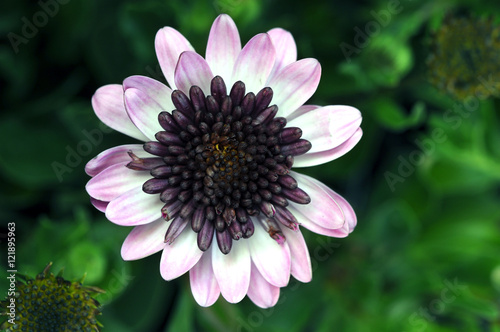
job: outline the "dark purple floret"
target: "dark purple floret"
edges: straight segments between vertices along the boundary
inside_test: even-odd
[[[153,178],[144,183],[143,191],[149,194],[156,194],[165,204],[161,211],[163,218],[171,223],[165,235],[165,242],[171,244],[188,224],[198,235],[198,248],[205,252],[215,239],[221,252],[225,254],[230,252],[233,240],[252,237],[257,221],[279,244],[285,240],[280,227],[287,227],[296,231],[299,223],[287,208],[289,201],[300,204],[308,204],[311,198],[297,186],[297,182],[289,173],[294,157],[305,153],[311,148],[310,142],[301,138],[302,132],[299,127],[286,128],[286,118],[277,117],[279,107],[270,104],[274,93],[268,86],[255,95],[251,92],[245,94],[244,82],[236,82],[228,93],[223,79],[217,75],[211,82],[211,94],[206,97],[198,86],[190,87],[189,96],[176,89],[171,96],[175,109],[171,113],[163,112],[157,117],[164,131],[157,132],[155,141],[144,143],[144,150],[157,157],[140,159],[130,152],[132,160],[126,167],[138,171],[149,171]]]

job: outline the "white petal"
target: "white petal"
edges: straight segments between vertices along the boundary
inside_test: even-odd
[[[163,111],[171,111],[164,108],[155,101],[152,97],[140,90],[134,88],[130,88],[125,91],[125,103],[127,112],[130,118],[137,127],[151,141],[155,141],[155,134],[158,132],[163,130],[158,121],[158,114]]]
[[[127,145],[117,146],[106,150],[102,152],[88,162],[85,167],[85,172],[91,176],[95,176],[107,168],[111,166],[119,163],[130,162],[131,158],[128,153],[128,150],[132,152],[140,158],[154,157],[150,154],[145,152],[142,145],[133,144]]]
[[[302,130],[302,138],[311,142],[312,146],[308,153],[322,152],[336,147],[347,141],[356,131],[360,126],[362,120],[361,113],[355,107],[336,105],[338,106],[327,106],[318,108],[297,117],[292,120],[288,121],[288,126],[293,127],[300,127]]]
[[[301,225],[313,232],[319,234],[331,237],[342,238],[349,236],[349,226],[346,222],[343,227],[335,229],[329,229],[322,227],[315,223],[305,215],[298,209],[294,207],[290,206],[288,208],[293,214]]]
[[[199,54],[189,51],[181,53],[175,72],[175,82],[178,89],[182,91],[188,96],[190,88],[195,85],[201,88],[205,95],[210,95],[210,82],[214,76],[208,64]]]
[[[269,235],[260,224],[256,224],[253,236],[247,241],[249,245],[251,257],[253,262],[266,281],[278,287],[283,287],[288,284],[291,270],[290,251],[287,243],[280,245],[273,239]]]
[[[182,275],[191,269],[199,260],[204,253],[197,247],[197,233],[193,232],[190,227],[186,227],[182,233],[178,236],[172,244],[166,245],[163,251],[160,264],[160,271],[163,278],[168,281],[176,278]]]
[[[206,52],[206,60],[210,66],[214,75],[218,75],[222,77],[226,85],[231,83],[231,77],[233,68],[237,57],[241,49],[240,37],[236,26],[231,17],[225,14],[222,14],[217,17],[212,26],[208,40]],[[230,91],[231,86],[228,86],[228,91]]]
[[[146,94],[150,97],[159,105],[165,110],[170,111],[175,108],[171,100],[171,96],[172,90],[164,84],[154,79],[145,76],[135,75],[136,76],[131,76],[124,80],[123,85],[124,91],[130,88],[134,88],[139,90]]]
[[[146,257],[162,250],[165,246],[164,237],[169,225],[164,219],[159,219],[149,224],[136,226],[129,234],[126,238],[121,249],[121,255],[124,260],[137,260]]]
[[[109,167],[91,179],[86,185],[86,189],[90,196],[99,200],[109,202],[116,198],[122,194],[137,187],[141,187],[144,182],[151,178],[150,172],[135,171],[126,167],[127,161]]]
[[[230,86],[236,81],[240,81],[244,82],[246,88],[246,92],[252,92],[256,94],[264,87],[268,79],[270,73],[274,65],[275,59],[275,52],[274,47],[268,35],[266,34],[258,34],[251,39],[243,48],[237,58],[235,63]]]
[[[297,60],[297,50],[295,42],[291,33],[283,29],[279,28],[274,28],[267,32],[270,37],[276,51],[276,59],[274,67],[270,76],[270,80],[275,73],[279,72],[281,69]]]
[[[357,218],[355,213],[353,209],[349,203],[340,195],[319,181],[315,180],[320,187],[340,206],[342,210],[346,220],[348,226],[347,228],[349,232],[352,232],[355,227],[357,223]]]
[[[314,105],[306,104],[308,105],[303,105],[301,106],[292,113],[287,116],[287,121],[291,121],[299,116],[303,115],[309,112],[318,108],[322,107],[323,106]]]
[[[93,206],[98,210],[101,212],[105,212],[108,204],[109,204],[109,202],[103,201],[98,200],[92,197],[90,197],[90,201]]]
[[[308,152],[302,155],[294,157],[294,162],[293,167],[307,167],[319,165],[336,159],[342,156],[348,152],[359,142],[361,138],[363,133],[361,128],[358,128],[356,132],[346,141],[335,148],[319,152],[312,153]]]
[[[226,255],[222,254],[216,245],[216,239],[214,238],[212,245],[212,258],[213,270],[219,286],[222,296],[229,302],[236,303],[242,300],[246,294],[249,286],[251,267],[250,255],[246,241],[233,241],[232,248],[230,252]]]
[[[346,220],[343,212],[340,206],[330,194],[323,189],[327,186],[322,185],[320,181],[306,175],[291,171],[290,174],[297,182],[299,187],[307,193],[311,198],[311,202],[305,205],[289,202],[291,206],[293,206],[307,216],[317,224],[325,228],[334,229],[342,227]]]
[[[174,81],[174,73],[180,54],[185,51],[194,51],[194,49],[186,38],[176,30],[170,27],[164,27],[157,32],[155,39],[155,48],[158,60],[163,73],[168,83],[172,89],[176,88]]]
[[[159,198],[159,195],[153,195],[143,192],[141,185],[121,195],[110,202],[106,210],[106,217],[111,221],[119,225],[128,226],[134,226],[149,223],[161,218],[161,210],[164,204]]]
[[[290,249],[291,257],[291,274],[298,280],[302,282],[310,282],[312,278],[312,270],[310,257],[306,242],[305,241],[301,232],[299,231],[293,231],[285,227],[282,227],[282,231],[285,237],[287,242]]]
[[[92,105],[96,114],[101,121],[113,129],[132,137],[142,141],[146,141],[148,140],[144,135],[132,122],[128,116],[124,104],[123,86],[116,84],[111,85],[107,85],[100,88],[96,91],[92,98]]]
[[[272,103],[278,105],[278,116],[287,117],[306,102],[315,92],[319,83],[321,75],[321,67],[319,63],[316,59],[303,59],[292,63],[280,70],[274,77],[270,79],[267,85],[273,89],[274,95]]]
[[[288,206],[289,211],[296,217],[299,223],[310,230],[319,234],[335,237],[345,237],[353,230],[356,225],[357,221],[354,211],[348,202],[341,196],[319,181],[309,177],[293,172],[293,175],[299,183],[304,183],[303,178],[307,177],[309,182],[318,187],[323,191],[325,195],[329,196],[332,202],[327,205],[332,206],[337,206],[341,209],[343,217],[345,221],[340,228],[328,228],[329,223],[312,214],[310,210],[306,210],[303,205],[292,203]]]
[[[255,265],[252,262],[251,275],[251,280],[250,285],[248,291],[248,297],[258,306],[262,308],[268,308],[274,306],[278,301],[280,292],[280,288],[273,285],[267,282],[260,273]]]
[[[216,279],[214,273],[212,265],[212,254],[210,250],[215,247],[212,246],[208,252],[204,253],[198,262],[190,271],[189,275],[192,294],[196,301],[200,306],[207,307],[215,303],[221,293]]]

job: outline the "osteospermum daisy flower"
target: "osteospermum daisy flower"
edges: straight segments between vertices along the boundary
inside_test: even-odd
[[[361,114],[357,109],[347,106],[316,106],[303,104],[314,94],[320,79],[320,65],[316,59],[296,60],[296,46],[291,33],[279,28],[256,35],[242,49],[237,29],[230,16],[220,15],[212,25],[204,58],[196,52],[185,37],[171,27],[162,28],[156,35],[155,48],[160,65],[169,86],[147,77],[130,76],[120,85],[109,85],[99,88],[91,100],[98,117],[108,126],[145,143],[119,146],[104,151],[86,165],[86,172],[93,177],[86,186],[94,206],[104,212],[110,221],[123,226],[135,226],[123,243],[121,253],[124,260],[136,260],[161,251],[160,271],[163,279],[172,280],[189,271],[191,290],[196,301],[203,306],[211,306],[221,295],[229,302],[240,302],[246,294],[257,306],[270,307],[277,303],[280,289],[288,284],[290,275],[305,283],[312,279],[310,256],[299,225],[319,234],[336,237],[346,237],[356,225],[356,215],[346,200],[319,181],[291,170],[291,168],[313,166],[336,159],[351,149],[361,138]]]

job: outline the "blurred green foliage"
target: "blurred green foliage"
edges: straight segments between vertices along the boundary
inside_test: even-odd
[[[25,0],[2,2],[0,13],[1,44],[0,49],[0,142],[0,219],[3,232],[8,222],[16,222],[17,267],[20,272],[33,275],[53,260],[55,270],[63,268],[68,279],[87,273],[87,282],[108,291],[97,298],[104,304],[101,320],[105,331],[444,331],[500,331],[500,101],[495,97],[456,99],[428,83],[427,59],[432,55],[432,40],[446,15],[500,19],[500,3],[487,1],[413,1],[407,0],[321,1],[313,2],[277,0],[266,2],[250,0],[41,1],[60,4],[32,36],[26,38],[26,21],[32,22],[43,8],[40,3]],[[322,80],[310,104],[350,104],[362,110],[364,138],[349,154],[334,162],[301,171],[317,177],[347,198],[358,214],[358,227],[347,239],[329,239],[304,230],[312,258],[314,273],[312,283],[301,284],[292,279],[275,308],[260,309],[247,299],[234,306],[221,299],[212,308],[200,308],[192,297],[187,276],[166,283],[158,272],[159,254],[137,262],[122,262],[119,248],[129,230],[112,224],[90,205],[84,186],[88,179],[83,169],[87,161],[108,147],[133,142],[128,137],[105,129],[91,110],[90,99],[94,91],[103,84],[119,83],[128,76],[138,74],[163,79],[152,46],[156,31],[167,24],[180,30],[202,55],[212,21],[221,12],[232,14],[244,42],[257,33],[279,26],[291,31],[297,43],[299,58],[314,57],[322,63]],[[97,131],[101,134],[89,140],[89,133]],[[0,283],[3,290],[7,280],[2,276]]]

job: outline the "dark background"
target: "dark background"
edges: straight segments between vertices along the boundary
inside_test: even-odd
[[[100,320],[108,331],[500,331],[500,149],[499,114],[500,58],[498,18],[500,3],[490,1],[462,1],[372,0],[348,2],[334,1],[270,1],[244,0],[98,1],[66,0],[40,2],[21,0],[2,2],[0,13],[0,106],[0,216],[3,233],[8,222],[16,222],[16,264],[19,272],[34,276],[52,260],[55,273],[63,268],[66,279],[76,280],[86,273],[85,284],[99,286],[108,292],[97,297],[103,305]],[[347,104],[361,109],[365,136],[353,150],[340,159],[324,165],[299,171],[313,175],[344,196],[355,208],[359,225],[347,239],[332,239],[303,230],[309,246],[314,271],[312,283],[302,284],[292,279],[274,309],[259,309],[246,297],[239,305],[228,304],[222,297],[210,308],[200,308],[192,297],[187,276],[166,283],[159,274],[159,254],[136,262],[123,262],[118,251],[129,229],[114,225],[92,207],[84,187],[89,178],[84,171],[84,164],[105,148],[130,143],[134,140],[102,126],[90,106],[91,95],[102,85],[121,82],[128,76],[137,74],[162,79],[154,51],[154,36],[159,28],[170,25],[183,33],[202,56],[212,21],[223,11],[233,16],[244,44],[254,35],[278,26],[291,31],[297,44],[299,58],[314,57],[322,63],[322,80],[309,104]],[[490,18],[489,29],[456,36],[439,30],[444,24],[463,17],[473,27]],[[490,96],[476,94],[480,73],[491,82]],[[460,83],[464,90],[453,90],[448,83],[464,77],[466,71],[472,78]],[[3,236],[1,261],[7,260]],[[3,276],[0,285],[8,285]]]

